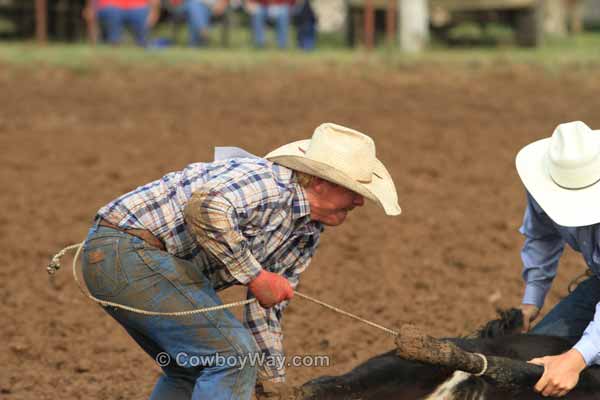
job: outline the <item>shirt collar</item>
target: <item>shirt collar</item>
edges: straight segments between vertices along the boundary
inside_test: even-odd
[[[292,219],[297,220],[305,217],[309,217],[310,213],[310,205],[305,191],[303,187],[296,182],[293,183],[294,193],[292,201]]]
[[[214,147],[214,160],[217,161],[234,158],[252,158],[261,159],[255,155],[250,153],[243,149],[236,147]]]

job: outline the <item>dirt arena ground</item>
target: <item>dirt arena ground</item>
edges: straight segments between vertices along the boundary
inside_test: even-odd
[[[522,291],[519,250],[522,239],[518,233],[525,196],[512,163],[517,150],[532,140],[550,135],[557,123],[578,119],[600,128],[600,77],[581,71],[544,72],[530,66],[440,68],[434,67],[375,68],[342,66],[302,67],[276,66],[236,69],[119,66],[85,69],[40,68],[0,65],[0,180],[1,190],[0,235],[0,339],[0,399],[145,399],[161,371],[103,311],[79,292],[67,267],[50,283],[44,269],[52,253],[83,239],[96,210],[116,196],[192,162],[210,160],[215,145],[236,145],[260,155],[288,141],[309,137],[319,122],[333,121],[365,131],[375,137],[379,155],[396,179],[403,215],[388,219],[372,204],[354,212],[344,226],[326,230],[320,250],[300,284],[304,292],[394,328],[410,321],[438,336],[465,334],[494,316],[496,307],[518,305]],[[391,337],[296,298],[283,319],[287,354],[329,355],[330,368],[293,368],[288,371],[290,383],[297,384],[319,375],[341,373],[394,345]],[[578,257],[568,250],[547,305],[553,304],[566,293],[569,280],[585,269]],[[227,301],[242,297],[239,289],[223,294]]]

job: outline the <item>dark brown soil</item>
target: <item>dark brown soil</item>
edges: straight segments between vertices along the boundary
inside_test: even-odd
[[[399,218],[387,218],[372,204],[354,212],[345,225],[325,232],[320,250],[303,279],[299,290],[393,328],[410,321],[436,336],[463,335],[494,316],[496,307],[518,305],[521,295],[519,227],[525,195],[512,163],[517,150],[530,141],[550,135],[558,123],[581,118],[594,128],[600,126],[600,80],[582,72],[549,74],[532,66],[453,70],[436,67],[393,69],[357,67],[289,67],[267,66],[226,72],[207,68],[137,68],[118,66],[75,71],[48,67],[30,68],[0,65],[0,175],[2,211],[0,215],[0,336],[4,345],[0,355],[0,399],[146,399],[160,370],[111,318],[79,292],[66,267],[51,285],[44,269],[51,255],[63,247],[83,239],[96,210],[114,197],[191,162],[210,160],[214,145],[236,145],[260,155],[288,141],[309,137],[317,125],[328,120],[360,129],[376,138],[379,156],[394,175],[404,213]],[[297,298],[286,312],[284,327],[287,354],[326,354],[332,358],[330,368],[290,368],[289,379],[294,385],[319,375],[343,373],[364,359],[394,347],[393,340],[387,335]],[[566,293],[568,281],[584,269],[582,260],[568,252],[547,303],[553,304]],[[242,296],[234,290],[225,294],[227,301]]]

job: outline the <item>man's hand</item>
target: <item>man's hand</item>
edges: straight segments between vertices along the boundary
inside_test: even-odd
[[[291,299],[293,296],[293,290],[287,279],[277,274],[263,270],[257,277],[248,284],[249,289],[257,299],[262,307],[269,308],[283,301]]]
[[[583,357],[576,349],[571,349],[565,353],[555,356],[549,356],[533,359],[528,362],[544,366],[544,373],[533,389],[544,396],[562,397],[575,387],[579,379],[579,374],[587,366]]]
[[[538,317],[540,309],[536,306],[532,304],[521,304],[520,308],[522,312],[523,316],[523,326],[522,333],[526,333],[530,330],[532,322]]]

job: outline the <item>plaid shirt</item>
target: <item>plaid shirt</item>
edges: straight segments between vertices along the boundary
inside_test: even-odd
[[[253,158],[235,158],[212,162],[191,164],[181,171],[171,173],[120,197],[99,210],[97,215],[122,228],[149,230],[164,243],[169,253],[203,267],[215,290],[223,289],[239,283],[246,284],[264,269],[285,276],[294,288],[298,285],[300,275],[308,265],[318,245],[322,224],[309,220],[310,209],[304,191],[297,182],[294,171],[257,157]],[[260,349],[268,357],[279,357],[283,355],[281,317],[287,301],[266,310],[255,301],[244,308],[244,324],[252,333]],[[261,378],[282,382],[285,378],[285,369],[276,370],[275,363],[266,362],[259,373]],[[248,299],[253,296],[248,290]]]

